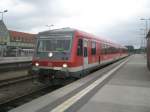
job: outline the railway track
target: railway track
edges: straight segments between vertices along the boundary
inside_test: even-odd
[[[21,77],[11,78],[12,79],[2,80],[0,81],[0,93],[5,95],[4,96],[0,96],[0,112],[6,112],[27,102],[28,102],[34,99],[53,91],[53,90],[56,90],[58,88],[62,87],[62,85],[52,86],[51,85],[44,85],[37,82],[37,83],[34,83],[34,80],[31,79],[36,79],[37,77],[34,76],[34,77],[30,75],[26,75],[26,76],[20,76]],[[33,87],[30,87],[30,85],[27,84],[28,82],[32,83],[32,85],[31,86],[33,86]],[[28,90],[26,91],[26,88],[30,87],[30,90]],[[5,90],[5,92],[3,92],[3,89]],[[24,89],[20,89],[20,88],[24,88]],[[16,91],[20,91],[20,92],[16,92]],[[34,87],[33,85],[35,85]],[[35,86],[37,86],[36,88]],[[6,91],[8,91],[7,93]],[[11,94],[13,95],[11,96]],[[14,90],[14,89],[16,89]],[[2,92],[1,91],[2,90]],[[22,86],[21,85],[22,85]],[[16,86],[16,87],[15,86]],[[18,87],[19,86],[19,87]],[[20,86],[21,86],[21,87]],[[33,89],[32,89],[33,88]],[[23,90],[23,91],[22,90]],[[15,92],[16,92],[16,93]],[[12,93],[13,93],[13,94]],[[9,94],[10,94],[10,95]]]
[[[10,110],[26,103],[41,96],[53,91],[59,88],[61,88],[57,86],[55,87],[45,87],[40,89],[36,91],[32,91],[29,93],[25,94],[21,96],[16,97],[12,99],[7,100],[7,101],[0,104],[0,112],[6,112]]]
[[[36,78],[34,75],[34,77],[30,75],[25,75],[27,76],[22,76],[8,79],[4,80],[1,80],[0,83],[0,87],[8,86],[9,85],[17,83],[28,80],[31,80]]]
[[[62,86],[52,86],[54,87],[50,86],[52,87],[48,86],[44,86],[46,87],[43,87],[38,90],[34,91],[30,91],[30,93],[26,93],[19,96],[14,97],[11,99],[4,101],[6,102],[0,103],[0,112],[6,112],[10,110],[26,103],[41,96],[53,91],[61,87]]]
[[[17,70],[20,69],[29,69],[31,66],[31,61],[26,61],[28,62],[20,62],[6,63],[0,63],[0,73],[11,71]]]

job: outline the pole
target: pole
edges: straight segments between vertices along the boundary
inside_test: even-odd
[[[5,12],[2,12],[2,18],[1,18],[3,21],[3,13]]]
[[[149,21],[145,20],[145,37],[146,37],[148,29],[148,22]]]
[[[145,47],[145,52],[146,50],[146,38],[149,28],[149,27],[148,23],[150,19],[146,18],[141,18],[143,19],[139,19],[145,21],[145,32],[143,40],[143,47]]]

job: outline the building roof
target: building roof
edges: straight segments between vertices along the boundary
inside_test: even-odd
[[[37,35],[35,34],[33,34],[22,32],[10,30],[8,30],[10,35],[10,37],[22,37],[33,38]]]

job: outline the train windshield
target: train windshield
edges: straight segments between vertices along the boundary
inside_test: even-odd
[[[50,39],[51,38],[47,39],[39,39],[38,41],[37,48],[37,52],[42,52],[57,51],[69,51],[71,47],[71,39],[70,38],[54,39],[56,38]]]

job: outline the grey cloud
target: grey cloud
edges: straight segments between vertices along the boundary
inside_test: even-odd
[[[110,28],[109,30],[105,31],[104,35],[106,35],[113,40],[117,41],[117,42],[122,44],[125,45],[130,45],[139,46],[141,43],[141,38],[144,38],[144,36],[140,35],[142,32],[141,30],[140,32],[140,28],[144,26],[141,23],[140,18],[134,18],[134,19],[127,22],[118,24]]]
[[[28,3],[34,7],[35,9],[34,11],[26,13],[27,14],[22,14],[18,15],[17,13],[12,13],[11,9],[5,17],[7,24],[11,29],[22,30],[28,31],[34,27],[38,27],[40,26],[42,27],[46,25],[47,24],[55,24],[59,19],[69,17],[69,15],[65,13],[61,7],[54,7],[57,6],[57,2],[54,3],[54,2],[45,0],[45,3],[44,0],[37,0],[35,4],[35,0],[20,0],[21,2],[19,3],[24,3],[24,2]],[[52,8],[51,5],[53,4],[54,4]]]
[[[61,5],[59,2],[61,0],[18,0],[21,4],[25,3],[29,4],[34,7],[33,8],[34,10],[26,13],[18,14],[18,12],[15,12],[11,11],[11,8],[9,8],[9,12],[4,16],[5,22],[9,29],[12,29],[22,31],[31,31],[31,29],[40,27],[44,27],[47,24],[56,24],[62,19],[68,18],[74,16],[74,14],[71,14],[66,11]],[[142,22],[139,19],[148,15],[149,14],[149,10],[148,6],[149,6],[147,3],[147,9],[146,13],[142,13],[136,17],[131,19],[131,20],[119,22],[119,23],[108,29],[100,31],[99,33],[99,28],[95,29],[98,35],[100,36],[102,35],[118,42],[125,45],[135,45],[135,46],[140,44],[140,38],[141,40],[139,33],[140,33],[139,29],[142,27],[144,27]]]

